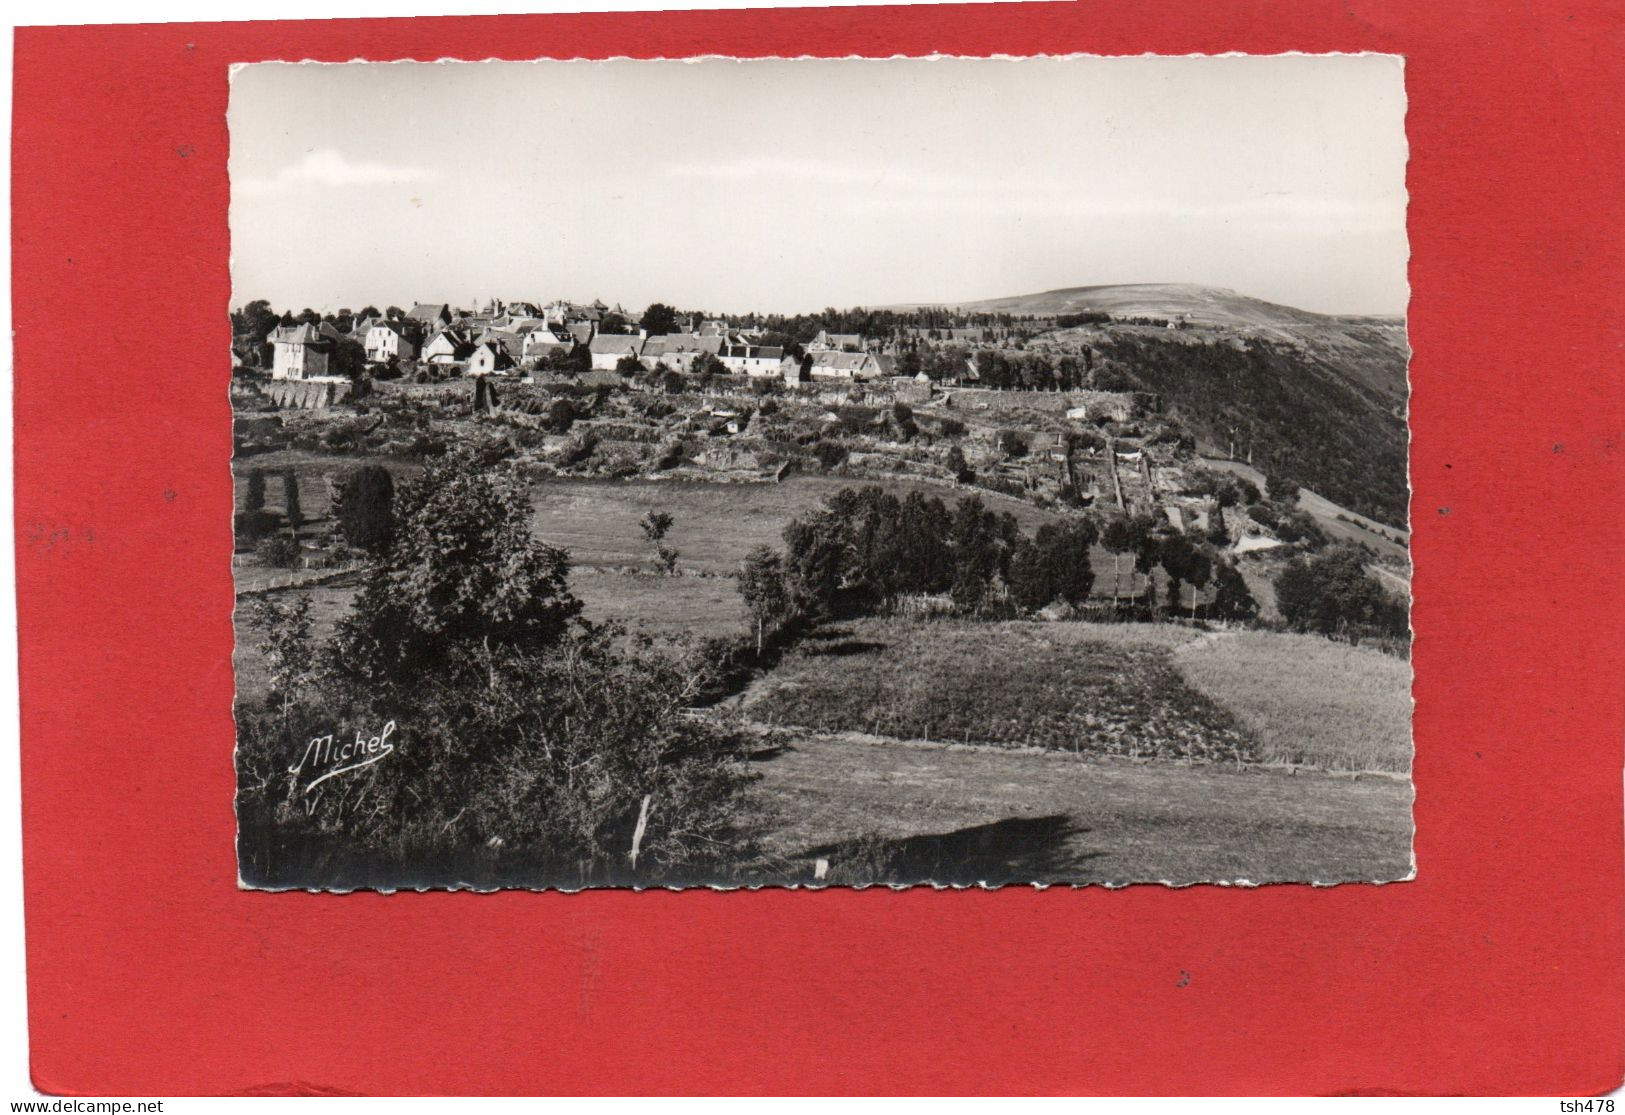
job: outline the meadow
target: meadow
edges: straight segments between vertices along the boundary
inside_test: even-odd
[[[637,523],[649,511],[667,511],[675,520],[666,541],[680,551],[680,568],[731,575],[751,549],[759,545],[781,546],[783,528],[793,518],[813,511],[840,489],[878,483],[900,497],[916,489],[951,506],[961,497],[977,493],[992,510],[1012,513],[1027,532],[1058,516],[1011,497],[920,482],[888,480],[882,482],[822,475],[794,475],[779,483],[736,483],[676,480],[609,480],[557,478],[540,480],[532,487],[534,536],[569,551],[576,566],[654,568],[654,556]]]
[[[1229,711],[1184,683],[1170,655],[1193,634],[1173,626],[942,620],[865,619],[827,628],[801,643],[777,668],[750,688],[741,707],[752,719],[822,731],[854,731],[895,738],[1049,748],[1085,754],[1246,762],[1258,758],[1253,740]]]
[[[1310,635],[1251,631],[1223,634],[1193,641],[1177,649],[1172,659],[1186,683],[1232,710],[1258,741],[1263,761],[1341,770],[1364,770],[1409,773],[1412,757],[1410,663],[1390,655]]]
[[[764,844],[784,880],[811,883],[816,859],[828,861],[827,883],[845,885],[931,880],[938,883],[1165,883],[1312,881],[1320,883],[1399,880],[1411,873],[1411,788],[1404,780],[1214,764],[1192,765],[1081,758],[1065,753],[877,740],[842,734],[802,734],[756,767],[763,774],[755,795],[776,821]]]

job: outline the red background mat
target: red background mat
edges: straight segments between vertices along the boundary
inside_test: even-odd
[[[1621,364],[1625,311],[1621,226],[1624,11],[1619,4],[1137,2],[25,29],[17,32],[13,190],[17,559],[29,1012],[35,1084],[58,1093],[911,1092],[1597,1093],[1622,1079],[1622,746],[1625,706]],[[245,893],[234,882],[226,67],[256,60],[615,56],[1365,51],[1404,53],[1409,96],[1418,879],[1388,886],[864,892],[309,895]]]

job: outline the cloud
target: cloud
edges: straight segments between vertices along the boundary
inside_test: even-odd
[[[402,184],[437,180],[443,176],[440,171],[422,167],[353,160],[335,149],[323,148],[308,151],[299,162],[283,167],[272,178],[246,179],[238,183],[238,188],[248,193],[278,193],[301,187],[337,188],[353,186]]]

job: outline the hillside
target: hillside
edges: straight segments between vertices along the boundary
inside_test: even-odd
[[[1103,356],[1116,386],[1145,390],[1160,396],[1171,415],[1195,434],[1202,448],[1223,453],[1233,443],[1268,473],[1313,490],[1343,506],[1393,526],[1405,526],[1409,347],[1402,318],[1321,315],[1223,289],[1187,284],[1132,284],[1076,287],[958,304],[963,312],[1042,316],[1092,313],[1113,315],[1118,324],[1086,324],[1045,333],[1027,343],[1030,350]],[[1175,330],[1123,323],[1138,318],[1179,323]]]
[[[1193,324],[1237,328],[1261,328],[1315,325],[1338,319],[1256,299],[1227,289],[1188,284],[1158,284],[1084,286],[959,304],[953,308],[969,312],[1006,313],[1016,315],[1041,315],[1087,313],[1107,313],[1120,317],[1184,317]]]
[[[1196,436],[1198,445],[1221,453],[1232,443],[1270,478],[1308,488],[1347,508],[1394,527],[1406,526],[1408,435],[1404,416],[1405,360],[1403,350],[1372,341],[1358,361],[1314,343],[1288,343],[1270,339],[1218,337],[1201,338],[1201,331],[1142,330],[1138,336],[1104,330],[1070,341],[1092,351],[1100,363],[1125,382],[1160,396],[1167,414]]]

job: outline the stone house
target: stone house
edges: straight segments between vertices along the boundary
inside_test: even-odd
[[[307,322],[295,325],[277,328],[267,337],[273,348],[273,360],[271,374],[273,379],[302,379],[323,378],[329,375],[330,363],[335,347],[335,338]]]

